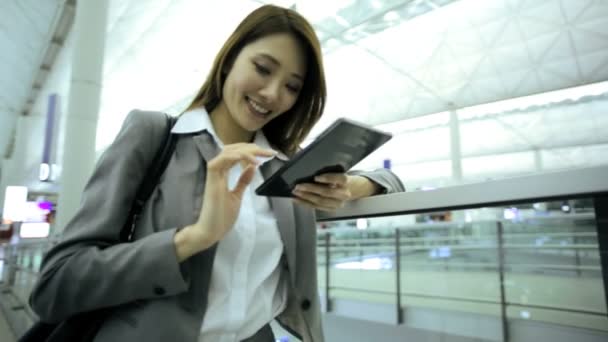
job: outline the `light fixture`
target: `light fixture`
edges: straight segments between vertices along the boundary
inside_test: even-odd
[[[3,219],[13,221],[22,221],[28,193],[28,188],[23,186],[7,186],[5,191],[5,195],[3,213]]]
[[[39,180],[43,182],[48,181],[50,180],[51,174],[51,168],[49,164],[45,163],[41,163],[40,165],[39,172]]]
[[[360,218],[362,219],[356,219],[356,225],[357,229],[362,230],[364,230],[368,228],[368,223],[367,219]]]

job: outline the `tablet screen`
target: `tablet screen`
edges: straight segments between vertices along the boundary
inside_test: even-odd
[[[377,130],[367,125],[343,118],[336,121],[322,133],[307,147],[299,152],[286,164],[255,190],[258,195],[283,197],[293,197],[292,190],[298,183],[313,183],[315,176],[330,172],[345,172],[392,138],[392,134]]]

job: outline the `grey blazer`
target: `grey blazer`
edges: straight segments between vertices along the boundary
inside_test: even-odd
[[[115,312],[104,323],[95,340],[100,342],[133,341],[197,341],[207,305],[207,297],[211,272],[217,244],[181,263],[177,261],[173,240],[176,229],[193,223],[197,219],[202,203],[205,181],[206,163],[219,152],[210,135],[194,125],[191,132],[182,132],[178,139],[175,152],[156,189],[145,206],[135,230],[135,242],[118,244],[119,233],[126,219],[137,189],[158,148],[166,126],[165,117],[157,112],[132,111],[127,117],[119,134],[100,159],[82,195],[81,207],[65,228],[61,241],[47,253],[42,263],[40,276],[30,296],[30,305],[44,322],[57,322],[77,313],[103,307],[116,306]],[[317,279],[315,214],[313,210],[296,205],[289,199],[271,198],[271,206],[276,216],[285,251],[283,275],[289,284],[287,309],[278,317],[279,323],[305,341],[323,342]],[[403,191],[403,186],[396,176],[384,170],[361,174],[380,184],[388,192]],[[284,163],[276,158],[263,166],[261,171],[265,179]]]

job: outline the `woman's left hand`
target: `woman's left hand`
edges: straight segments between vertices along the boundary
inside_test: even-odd
[[[312,208],[327,211],[333,211],[344,206],[346,201],[371,195],[376,188],[370,180],[364,177],[358,176],[351,176],[344,173],[328,173],[315,177],[315,183],[305,183],[297,185],[293,192],[295,202]]]
[[[295,195],[294,200],[296,203],[316,209],[327,211],[332,211],[342,207],[346,201],[351,200],[351,194],[347,186],[348,180],[348,176],[343,173],[328,173],[315,177],[315,183],[303,183],[296,186],[293,193]]]

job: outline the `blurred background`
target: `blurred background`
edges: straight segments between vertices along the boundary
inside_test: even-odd
[[[590,181],[576,177],[576,169],[608,166],[608,0],[296,0],[274,1],[232,0],[2,0],[0,6],[0,209],[5,210],[0,232],[0,274],[4,285],[2,302],[26,313],[8,319],[15,332],[23,331],[33,319],[25,303],[44,252],[57,240],[55,217],[58,202],[79,196],[63,194],[62,187],[72,180],[62,167],[79,141],[67,126],[75,121],[87,122],[79,137],[91,143],[90,160],[96,160],[114,138],[131,109],[159,110],[176,116],[185,109],[207,75],[216,53],[244,16],[261,5],[269,3],[294,8],[311,21],[322,44],[329,96],[324,114],[304,145],[339,117],[347,117],[395,134],[393,139],[356,166],[360,169],[391,168],[413,194],[395,200],[416,204],[418,191],[440,190],[460,186],[464,198],[469,185],[486,184],[481,196],[495,195],[494,182],[520,177],[543,177],[572,169],[562,184]],[[608,333],[606,302],[606,225],[593,193],[493,204],[463,208],[456,199],[453,207],[410,214],[375,212],[371,217],[328,219],[318,223],[318,268],[328,341],[604,341]],[[94,100],[74,92],[74,81],[83,79],[78,71],[92,68],[99,63],[100,76],[83,86],[93,88]],[[77,6],[99,6],[103,30],[77,17]],[[78,101],[92,104],[95,115],[74,112]],[[22,204],[19,218],[6,214]],[[288,332],[281,331],[282,341],[291,341]]]

